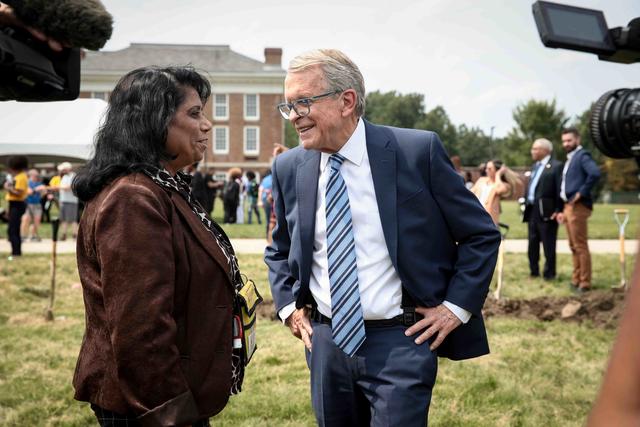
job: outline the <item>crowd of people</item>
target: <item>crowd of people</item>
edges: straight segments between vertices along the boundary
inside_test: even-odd
[[[590,153],[582,147],[579,132],[575,127],[562,129],[560,137],[566,156],[564,163],[554,158],[552,142],[545,138],[536,139],[531,146],[531,156],[534,163],[527,174],[529,178],[521,200],[523,211],[523,221],[527,223],[529,269],[531,278],[540,277],[540,244],[546,256],[541,276],[547,281],[556,280],[556,247],[559,224],[565,224],[573,261],[573,270],[569,288],[579,294],[591,290],[591,259],[588,243],[588,220],[593,208],[593,200],[592,189],[600,177],[600,172]],[[500,224],[501,200],[509,198],[522,183],[518,175],[499,160],[490,160],[481,166],[481,177],[468,187],[476,196],[496,225]],[[458,172],[467,182],[469,175],[457,167]]]
[[[184,168],[184,172],[191,176],[190,188],[195,198],[203,207],[207,213],[212,214],[215,207],[215,198],[220,198],[223,205],[223,224],[253,224],[254,219],[259,224],[265,224],[265,235],[267,242],[270,242],[271,232],[276,223],[273,208],[272,185],[271,170],[266,171],[261,178],[252,170],[244,172],[236,166],[228,170],[225,180],[217,180],[214,175],[214,170],[210,169],[204,174],[197,162]],[[284,145],[275,143],[272,154],[274,158],[280,154],[288,150]]]
[[[4,181],[3,188],[6,193],[7,208],[8,236],[12,249],[9,260],[22,255],[22,242],[41,242],[40,227],[41,223],[51,221],[51,209],[56,206],[63,230],[59,240],[65,240],[69,231],[72,238],[76,237],[79,218],[78,200],[71,188],[71,184],[75,175],[69,162],[62,162],[57,167],[57,174],[51,175],[50,171],[46,170],[28,169],[29,165],[28,157],[19,155],[9,157],[7,164],[8,168]]]

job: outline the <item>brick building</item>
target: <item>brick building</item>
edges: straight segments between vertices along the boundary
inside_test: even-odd
[[[87,52],[82,62],[80,97],[108,99],[109,94],[121,76],[133,69],[149,65],[180,65],[189,64],[208,76],[212,84],[212,95],[205,107],[205,113],[212,122],[211,145],[204,158],[205,166],[214,168],[216,176],[222,179],[228,169],[235,166],[262,174],[270,167],[273,143],[284,143],[284,123],[275,106],[283,100],[283,84],[286,73],[281,64],[282,48],[264,48],[264,63],[232,51],[228,45],[197,45],[141,44],[135,43],[122,50],[110,52]]]

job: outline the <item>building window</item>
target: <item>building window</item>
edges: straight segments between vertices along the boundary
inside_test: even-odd
[[[214,100],[213,111],[214,119],[221,120],[228,120],[229,115],[228,94],[214,94]]]
[[[255,126],[248,126],[244,128],[244,154],[250,156],[257,156],[259,153],[259,127]]]
[[[213,149],[214,153],[219,154],[229,154],[229,130],[227,126],[215,126],[213,129]]]
[[[108,101],[108,92],[104,91],[94,91],[96,92],[91,92],[91,98],[99,99],[103,100]]]
[[[244,116],[245,120],[259,120],[259,94],[246,94],[244,97]]]

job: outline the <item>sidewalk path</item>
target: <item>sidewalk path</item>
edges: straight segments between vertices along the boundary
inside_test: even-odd
[[[232,244],[238,254],[263,254],[266,242],[262,239],[231,239]],[[589,245],[591,253],[619,253],[620,244],[618,240],[590,240]],[[39,242],[27,242],[23,243],[22,248],[23,253],[50,253],[52,248],[52,242],[49,238]],[[505,243],[506,245],[506,252],[519,253],[526,253],[528,244],[527,239],[507,239]],[[76,242],[72,240],[57,243],[57,252],[61,254],[64,253],[75,253]],[[625,243],[625,253],[636,253],[638,246],[638,240],[627,240]],[[557,253],[570,253],[570,251],[567,240],[558,240]],[[0,240],[0,254],[6,254],[10,252],[10,243],[6,240]]]

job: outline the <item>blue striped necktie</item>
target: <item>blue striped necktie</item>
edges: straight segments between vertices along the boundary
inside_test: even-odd
[[[333,339],[337,346],[350,356],[354,355],[365,339],[364,322],[360,300],[357,271],[355,247],[352,226],[352,220],[347,190],[345,183],[340,172],[340,168],[344,161],[344,157],[336,153],[329,157],[330,173],[326,189],[326,207],[328,268],[329,274],[332,311],[332,331]]]

